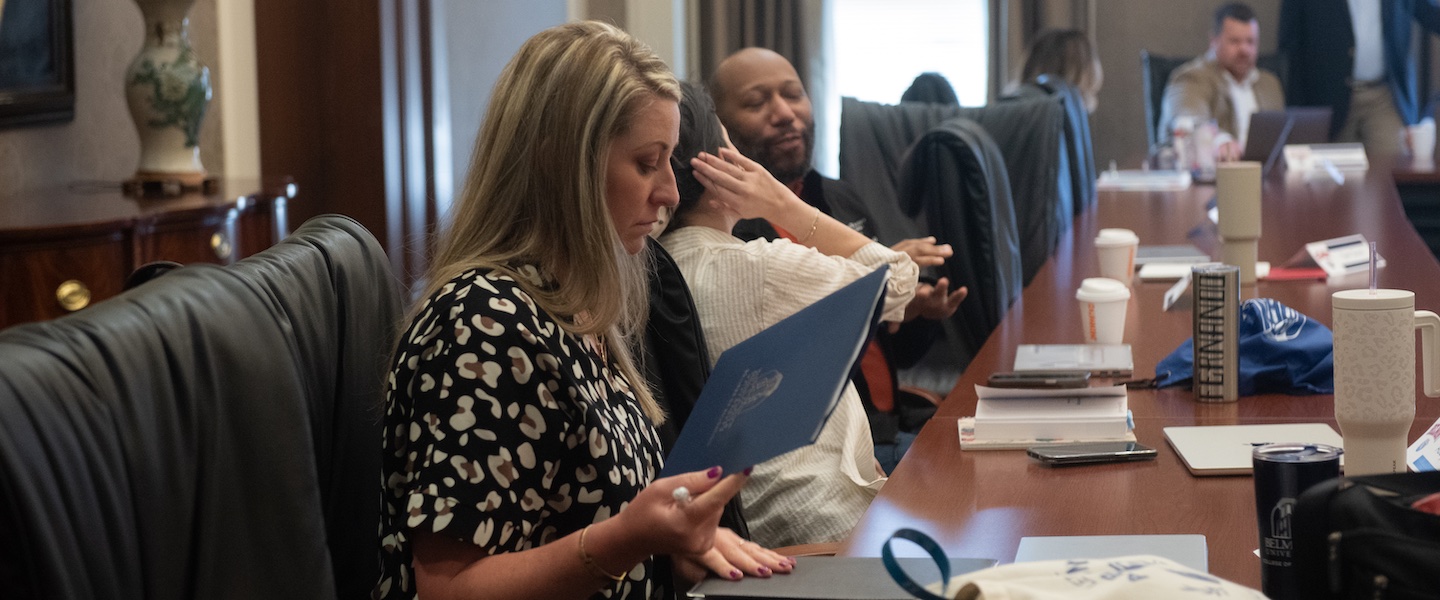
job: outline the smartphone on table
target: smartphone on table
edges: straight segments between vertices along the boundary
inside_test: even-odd
[[[1027,371],[997,372],[990,375],[987,382],[989,387],[1004,388],[1049,389],[1067,389],[1088,387],[1091,372],[1083,370],[1054,370],[1050,371]]]
[[[1133,441],[1116,441],[1114,442],[1088,442],[1038,445],[1027,448],[1027,454],[1043,464],[1057,466],[1114,462],[1124,462],[1155,459],[1157,453],[1155,449]]]

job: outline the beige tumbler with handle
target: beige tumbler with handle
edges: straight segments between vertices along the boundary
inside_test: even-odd
[[[1382,288],[1336,291],[1332,296],[1334,347],[1335,416],[1343,437],[1346,476],[1405,472],[1409,430],[1415,417],[1415,330],[1421,331],[1425,395],[1440,398],[1439,366],[1440,354],[1435,351],[1436,332],[1440,330],[1440,318],[1435,312],[1414,310],[1414,292]]]

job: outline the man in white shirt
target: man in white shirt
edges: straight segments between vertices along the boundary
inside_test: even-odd
[[[1237,160],[1243,153],[1251,114],[1263,110],[1281,110],[1285,107],[1284,95],[1279,79],[1273,74],[1256,67],[1260,29],[1254,12],[1243,3],[1229,3],[1216,10],[1208,53],[1177,68],[1171,75],[1164,94],[1160,123],[1163,139],[1170,139],[1176,117],[1192,117],[1198,122],[1214,119],[1219,129],[1214,146],[1216,158],[1222,161]]]

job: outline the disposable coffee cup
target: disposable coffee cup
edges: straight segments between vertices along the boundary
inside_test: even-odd
[[[1341,449],[1329,445],[1309,443],[1275,443],[1254,448],[1252,458],[1260,547],[1262,590],[1267,597],[1276,600],[1297,600],[1308,597],[1301,591],[1304,574],[1297,569],[1294,558],[1293,513],[1300,494],[1311,486],[1339,476]]]
[[[1086,278],[1076,293],[1079,308],[1082,333],[1085,343],[1110,344],[1119,344],[1123,341],[1127,306],[1131,294],[1129,288],[1122,282],[1107,278]]]
[[[1417,124],[1406,127],[1409,134],[1410,149],[1412,154],[1412,159],[1415,164],[1422,165],[1433,163],[1436,141],[1436,126],[1434,121],[1428,118]]]
[[[1139,241],[1138,236],[1130,229],[1106,228],[1099,231],[1094,243],[1099,261],[1101,277],[1118,280],[1127,286],[1131,283],[1134,270],[1135,257]]]

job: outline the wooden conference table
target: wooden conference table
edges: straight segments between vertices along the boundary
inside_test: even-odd
[[[1192,243],[1218,257],[1219,242],[1204,209],[1215,188],[1204,184],[1179,193],[1101,192],[1098,205],[1078,218],[1050,261],[1042,268],[921,433],[841,550],[841,555],[878,556],[882,542],[899,527],[913,527],[934,536],[952,557],[982,557],[1011,562],[1022,536],[1141,534],[1205,534],[1211,573],[1258,589],[1260,582],[1253,480],[1248,476],[1194,478],[1162,436],[1166,426],[1334,421],[1332,396],[1256,395],[1225,404],[1198,404],[1187,387],[1129,391],[1137,440],[1160,451],[1155,461],[1048,469],[1027,458],[1023,451],[960,451],[956,419],[974,414],[977,399],[973,387],[994,371],[1010,370],[1017,346],[1023,343],[1078,343],[1081,336],[1074,293],[1083,278],[1099,275],[1092,242],[1100,227],[1124,227],[1138,232],[1142,245]],[[1379,273],[1379,286],[1414,290],[1418,309],[1440,309],[1440,265],[1405,218],[1389,169],[1373,169],[1368,175],[1353,174],[1340,186],[1331,180],[1307,181],[1296,175],[1266,180],[1259,259],[1282,265],[1309,242],[1358,233],[1375,242],[1389,265]],[[1161,311],[1162,295],[1171,282],[1140,282],[1137,277],[1127,315],[1125,340],[1133,346],[1136,378],[1152,376],[1155,364],[1191,335],[1191,311]],[[1265,282],[1241,290],[1244,298],[1270,296],[1330,326],[1332,291],[1368,286],[1368,276],[1359,273],[1340,280]],[[1440,416],[1440,399],[1428,399],[1417,389],[1417,418],[1410,432],[1413,440]]]

